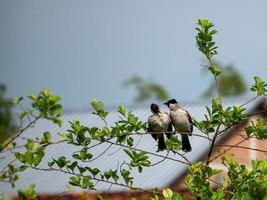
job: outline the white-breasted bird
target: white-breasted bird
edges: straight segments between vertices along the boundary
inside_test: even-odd
[[[182,142],[182,150],[186,152],[188,152],[192,150],[188,136],[188,135],[192,135],[193,129],[192,119],[189,113],[179,105],[179,103],[174,99],[172,99],[168,101],[164,103],[164,104],[168,106],[170,110],[170,116],[172,123],[177,133],[181,134]]]
[[[166,149],[164,135],[165,133],[168,139],[171,137],[172,133],[172,125],[170,117],[168,113],[163,111],[160,111],[159,106],[156,104],[151,104],[151,112],[153,113],[148,119],[148,128],[147,130],[156,141],[158,141],[158,151],[161,151]],[[153,133],[154,131],[154,135]]]

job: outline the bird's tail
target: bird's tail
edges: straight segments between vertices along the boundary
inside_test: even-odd
[[[182,142],[182,150],[185,152],[190,152],[192,150],[189,139],[187,134],[181,134]]]
[[[164,139],[164,135],[162,134],[160,134],[158,138],[158,151],[161,151],[166,149],[165,140]]]

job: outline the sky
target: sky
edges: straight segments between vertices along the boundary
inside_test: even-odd
[[[131,105],[136,91],[132,88],[122,88],[122,82],[133,75],[138,75],[161,84],[169,91],[171,97],[187,102],[198,101],[202,93],[209,85],[211,79],[202,73],[203,57],[196,47],[195,40],[196,33],[195,29],[198,18],[207,18],[215,24],[215,28],[220,32],[214,37],[218,47],[218,54],[215,59],[223,64],[233,64],[241,73],[250,86],[253,82],[253,76],[258,75],[267,81],[267,1],[261,0],[253,1],[247,0],[223,1],[205,0],[201,1],[185,0],[45,0],[0,0],[0,83],[4,83],[8,88],[7,97],[25,96],[30,93],[36,93],[45,88],[49,88],[56,94],[62,97],[64,107],[71,108],[79,108],[87,106],[90,100],[95,97],[110,106],[121,104]]]

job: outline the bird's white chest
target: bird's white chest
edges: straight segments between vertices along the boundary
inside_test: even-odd
[[[188,120],[186,112],[180,109],[179,109],[175,111],[171,111],[170,115],[172,122],[174,126],[177,131],[188,131],[190,126],[190,124]]]
[[[170,119],[168,115],[160,113],[161,114],[154,115],[149,118],[149,123],[152,125],[153,131],[159,131],[157,132],[166,131],[169,125],[170,121]]]

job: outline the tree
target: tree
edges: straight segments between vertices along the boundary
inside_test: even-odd
[[[135,102],[139,103],[142,102],[149,100],[154,97],[157,100],[163,101],[168,99],[169,97],[167,90],[161,85],[152,81],[145,81],[142,77],[135,75],[131,77],[123,82],[123,86],[129,87],[127,86],[133,86],[136,88],[137,92],[137,94],[135,98],[134,97]]]
[[[1,85],[0,83],[0,137],[0,144],[1,144],[9,137],[10,137],[15,130],[15,128],[12,116],[12,106],[13,108],[12,100],[6,98],[5,95],[6,89],[5,85]]]
[[[238,96],[245,94],[247,91],[247,87],[243,77],[242,76],[239,72],[233,65],[229,65],[223,66],[219,63],[217,62],[212,63],[219,68],[223,73],[219,76],[218,80],[218,84],[220,88],[221,94],[223,97]],[[212,82],[211,83],[209,87],[208,87],[206,91],[204,91],[203,96],[205,98],[212,97],[214,96],[216,92],[216,88]]]
[[[214,150],[217,139],[226,134],[228,129],[247,120],[248,116],[246,115],[244,105],[266,94],[267,88],[267,83],[258,77],[254,77],[255,82],[251,89],[256,95],[245,103],[241,105],[235,105],[225,108],[223,106],[220,88],[218,84],[218,79],[221,73],[220,69],[213,64],[213,58],[217,53],[217,47],[213,41],[213,35],[218,32],[212,28],[213,24],[205,19],[199,19],[198,23],[196,40],[198,49],[202,52],[207,59],[209,63],[208,69],[213,76],[217,92],[217,97],[213,98],[211,107],[206,107],[207,112],[205,115],[204,120],[198,121],[194,119],[194,126],[204,134],[201,137],[211,141],[206,163],[202,162],[192,163],[186,159],[186,155],[182,155],[177,151],[181,150],[181,143],[175,135],[166,141],[167,151],[171,151],[177,154],[177,158],[171,158],[163,156],[157,153],[135,148],[133,135],[141,136],[147,133],[147,124],[139,119],[130,111],[123,106],[118,107],[119,120],[111,127],[107,123],[106,118],[109,114],[105,109],[103,103],[94,98],[90,103],[93,109],[93,114],[99,117],[103,122],[103,126],[97,127],[89,127],[82,124],[77,120],[70,121],[71,128],[58,135],[65,139],[55,140],[49,132],[44,132],[43,137],[38,140],[28,139],[25,144],[25,151],[15,151],[16,163],[8,163],[6,167],[1,172],[0,181],[10,182],[13,187],[18,177],[19,173],[30,168],[36,170],[46,171],[47,173],[54,171],[61,173],[65,173],[70,175],[69,183],[74,186],[89,190],[95,190],[95,183],[102,182],[112,185],[118,185],[140,191],[144,191],[144,189],[134,185],[134,179],[132,176],[132,170],[137,169],[140,174],[145,170],[153,165],[150,160],[151,155],[161,158],[161,162],[171,159],[175,162],[188,165],[188,174],[184,180],[192,199],[213,200],[220,200],[229,199],[234,200],[241,199],[245,200],[262,199],[267,198],[267,160],[252,160],[252,168],[249,169],[235,161],[234,158],[223,156],[222,162],[228,170],[228,174],[225,178],[224,183],[219,185],[219,188],[213,189],[210,184],[211,177],[222,172],[222,170],[213,168],[209,165],[212,162],[211,155]],[[17,134],[6,143],[2,148],[1,152],[8,150],[7,147],[11,144],[15,145],[14,140],[22,136],[25,131],[33,124],[43,118],[51,121],[61,126],[61,120],[60,119],[62,107],[59,103],[60,98],[51,94],[50,90],[43,90],[37,95],[32,95],[28,96],[32,104],[31,108],[23,115],[18,115],[22,121],[25,116],[30,116],[32,119],[27,125],[19,127]],[[90,151],[92,140],[98,141],[97,146],[106,143],[120,147],[124,153],[128,156],[128,160],[123,161],[116,169],[110,169],[106,171],[102,171],[96,166],[93,168],[84,165],[84,162],[91,161],[100,157],[97,155],[92,155]],[[54,157],[51,161],[47,163],[47,167],[41,167],[40,163],[44,157],[46,148],[61,143],[67,143],[81,148],[81,150],[75,152],[71,155],[73,159],[69,159],[64,156]],[[267,134],[266,121],[262,119],[255,122],[251,122],[245,129],[246,133],[245,140],[252,137],[262,140],[267,140]],[[152,194],[152,200],[156,200],[161,197],[167,200],[183,200],[182,195],[178,194],[167,188],[162,191],[157,190],[145,191]],[[20,199],[34,199],[38,198],[34,190],[34,185],[28,189],[19,191],[19,195]],[[14,102],[21,103],[22,99],[21,97]],[[238,144],[233,147],[239,147]]]

